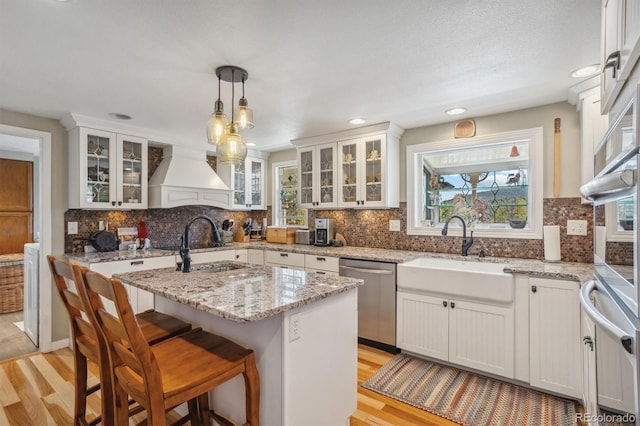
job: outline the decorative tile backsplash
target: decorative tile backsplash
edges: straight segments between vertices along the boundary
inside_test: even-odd
[[[232,219],[239,225],[249,218],[260,224],[265,216],[271,224],[271,211],[237,212],[202,206],[189,206],[170,209],[152,209],[140,211],[96,211],[68,210],[65,215],[65,221],[78,221],[78,235],[65,235],[65,252],[81,252],[89,241],[90,237],[98,231],[99,220],[106,220],[114,233],[117,227],[136,226],[141,219],[145,221],[153,247],[177,247],[187,222],[198,214],[208,215],[219,225],[224,219]],[[309,223],[312,228],[315,217],[330,217],[336,220],[336,232],[343,234],[349,245],[406,250],[458,254],[461,246],[460,237],[422,236],[406,236],[406,203],[401,203],[400,208],[384,210],[357,210],[353,209],[318,211],[309,211]],[[552,198],[544,200],[544,225],[561,225],[561,261],[593,263],[593,218],[591,205],[582,205],[580,198]],[[469,252],[473,256],[483,249],[487,256],[544,260],[544,248],[542,240],[487,238],[476,238]],[[633,249],[630,243],[609,243],[607,247],[608,254],[619,264],[632,264]],[[205,221],[197,221],[192,227],[190,247],[204,247],[210,239],[210,231]],[[566,236],[566,220],[587,220],[587,236]],[[393,219],[401,220],[401,232],[389,232],[389,221]]]

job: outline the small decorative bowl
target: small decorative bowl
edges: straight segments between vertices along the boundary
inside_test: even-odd
[[[510,219],[509,222],[510,227],[516,229],[521,229],[525,227],[527,222],[527,220],[525,219]]]
[[[634,219],[620,219],[619,222],[620,226],[625,230],[627,231],[632,230],[634,229],[633,220]]]

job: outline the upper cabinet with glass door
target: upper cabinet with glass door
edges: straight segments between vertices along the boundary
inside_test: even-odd
[[[75,127],[69,133],[69,208],[102,209],[147,209],[147,149],[148,141],[141,138],[81,127]]]
[[[265,195],[265,176],[267,154],[252,152],[252,155],[247,156],[244,163],[237,165],[231,165],[218,163],[217,168],[218,175],[229,187],[233,189],[233,201],[231,209],[238,210],[262,210],[266,209]]]
[[[403,129],[388,122],[337,133],[292,141],[298,148],[298,158],[300,191],[299,192],[301,206],[307,208],[390,208],[399,206],[399,172],[398,168],[399,142]]]

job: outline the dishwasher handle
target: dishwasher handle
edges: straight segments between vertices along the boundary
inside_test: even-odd
[[[342,265],[339,267],[341,271],[343,270],[364,273],[382,275],[389,275],[393,274],[393,271],[381,269],[380,269],[358,268],[350,266],[346,266]]]
[[[622,345],[627,352],[631,354],[633,353],[633,338],[625,333],[625,332],[613,323],[600,312],[592,302],[590,298],[590,293],[595,290],[598,291],[598,282],[594,280],[591,280],[581,288],[579,293],[580,303],[582,306],[585,313],[593,320],[596,325],[601,327],[605,331],[612,336],[619,339]]]

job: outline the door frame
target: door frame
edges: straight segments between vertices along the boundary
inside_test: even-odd
[[[39,352],[49,352],[53,350],[52,343],[52,282],[46,257],[46,253],[52,253],[52,200],[51,196],[52,188],[52,151],[51,147],[52,141],[51,133],[42,131],[0,124],[0,133],[38,140],[40,150],[39,173],[39,199],[34,203],[39,210],[40,249],[39,264],[39,285],[38,289],[39,295]]]

